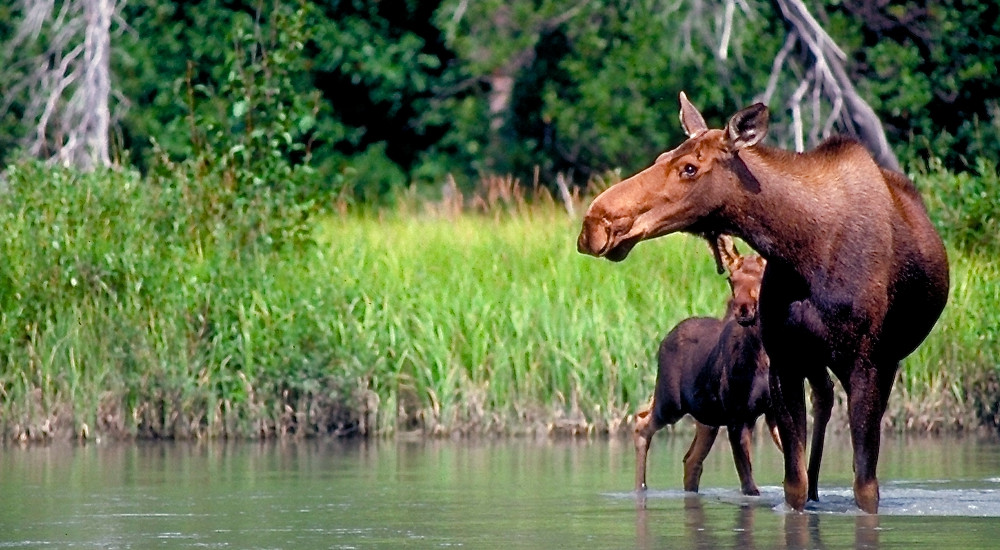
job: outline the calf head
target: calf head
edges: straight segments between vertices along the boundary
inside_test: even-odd
[[[688,139],[678,147],[660,155],[652,166],[604,191],[592,203],[586,212],[578,242],[579,252],[616,261],[622,261],[638,242],[678,231],[685,231],[710,235],[722,233],[721,221],[712,219],[720,210],[738,200],[738,196],[753,178],[738,156],[740,150],[757,144],[767,133],[768,111],[763,104],[758,103],[740,111],[731,118],[725,130],[708,128],[702,116],[682,92],[680,96],[680,119]]]
[[[758,307],[761,283],[766,265],[766,260],[757,254],[743,256],[738,253],[731,237],[727,236],[720,236],[717,241],[716,252],[727,272],[732,294],[729,308],[738,323],[743,326],[751,326],[757,321],[759,308]]]

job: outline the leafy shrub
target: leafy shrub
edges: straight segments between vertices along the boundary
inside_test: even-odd
[[[1000,178],[995,160],[982,157],[976,160],[974,171],[957,172],[946,169],[940,159],[932,158],[924,164],[918,164],[913,178],[920,188],[927,204],[932,219],[945,240],[970,252],[996,255],[1000,250],[1000,202],[996,201],[1000,193]]]

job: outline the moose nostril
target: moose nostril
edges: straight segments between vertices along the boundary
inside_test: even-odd
[[[580,253],[599,256],[604,252],[611,240],[610,229],[610,225],[603,219],[586,218],[584,222],[581,232],[578,238],[577,248]]]

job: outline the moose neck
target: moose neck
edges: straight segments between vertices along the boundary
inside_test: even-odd
[[[857,144],[837,142],[808,153],[801,154],[759,146],[742,150],[734,161],[734,173],[742,190],[741,197],[722,213],[733,232],[748,242],[769,261],[776,260],[795,267],[798,272],[816,272],[820,264],[828,260],[840,241],[858,242],[868,238],[867,246],[877,248],[886,244],[882,238],[892,233],[885,216],[874,220],[874,226],[884,226],[873,241],[870,235],[860,236],[859,231],[866,225],[857,223],[859,218],[874,218],[872,214],[889,199],[885,187],[856,177],[853,173],[878,173],[878,167]],[[862,170],[831,170],[826,158],[832,147],[847,149],[852,162],[870,164]]]

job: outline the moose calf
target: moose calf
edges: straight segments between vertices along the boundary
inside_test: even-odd
[[[759,491],[753,479],[749,449],[752,432],[758,417],[764,414],[776,444],[782,447],[775,425],[769,414],[769,362],[762,343],[758,318],[758,300],[765,263],[759,255],[741,256],[736,250],[730,237],[722,236],[714,245],[718,261],[727,271],[732,293],[724,318],[693,317],[682,321],[661,342],[658,357],[658,372],[653,400],[649,408],[638,413],[634,436],[636,451],[636,490],[646,490],[646,460],[650,441],[655,432],[689,414],[697,421],[695,438],[684,458],[684,489],[695,493],[698,489],[703,463],[715,440],[721,425],[727,427],[742,492],[747,495],[758,495]],[[816,486],[825,430],[832,406],[832,383],[828,377],[813,384],[816,409],[813,448],[810,460],[810,498],[818,498]]]

